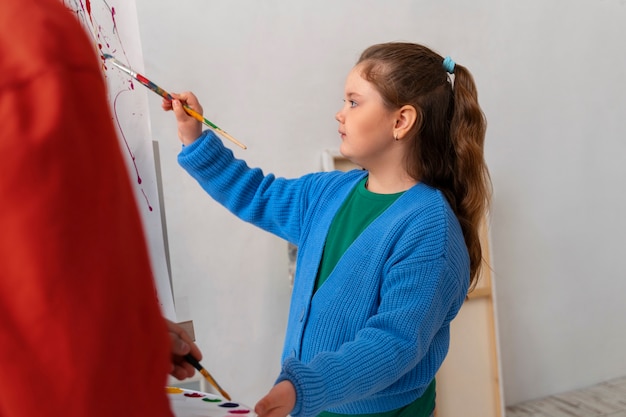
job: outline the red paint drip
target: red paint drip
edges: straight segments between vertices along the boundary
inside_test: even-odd
[[[122,93],[128,90],[124,90],[117,93],[114,99],[113,104],[113,108],[116,122],[118,126],[122,136],[124,143],[129,154],[132,160],[133,164],[137,177],[137,181],[140,185],[142,182],[136,162],[135,156],[131,150],[127,140],[123,131],[122,131],[117,112],[117,101],[121,93]]]
[[[115,119],[123,140],[125,146],[127,151],[131,158],[135,172],[137,176],[137,180],[138,184],[142,184],[142,179],[140,175],[135,156],[131,150],[125,135],[121,127],[117,112],[117,100],[120,94],[124,92],[128,92],[128,90],[124,90],[117,93],[113,101],[113,111]],[[142,187],[141,191],[148,207],[149,211],[153,211],[153,207],[151,205],[147,196]]]
[[[115,8],[113,7],[111,7],[111,15],[114,26],[115,27],[116,27],[115,14]]]
[[[91,8],[91,4],[90,0],[86,0],[85,3],[87,12],[89,16],[90,20],[91,22],[92,20]]]
[[[150,205],[148,197],[146,195],[144,190],[143,189],[141,190],[144,197],[146,201],[146,203],[148,206],[149,211],[153,211],[153,207]]]

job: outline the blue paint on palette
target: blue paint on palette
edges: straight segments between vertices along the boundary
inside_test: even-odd
[[[230,402],[225,402],[227,403],[219,404],[220,407],[230,408],[234,408],[239,407],[239,404]]]

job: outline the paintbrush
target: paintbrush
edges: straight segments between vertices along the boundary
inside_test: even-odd
[[[119,69],[126,73],[160,96],[168,100],[172,101],[173,97],[166,91],[142,75],[121,63],[109,54],[104,54],[104,58],[110,62]],[[197,112],[187,105],[183,103],[183,108],[187,114],[211,128],[224,137],[237,145],[243,149],[247,149],[247,147]]]
[[[231,399],[229,395],[223,390],[217,382],[210,374],[200,363],[195,357],[190,354],[184,356],[185,360],[190,363],[193,367],[199,371],[212,386],[217,389],[220,394],[225,398],[230,401]]]

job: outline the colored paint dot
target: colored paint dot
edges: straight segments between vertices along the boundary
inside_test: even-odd
[[[184,390],[180,388],[176,387],[166,387],[166,392],[172,394],[178,394],[183,392]]]
[[[193,392],[191,393],[185,393],[184,396],[196,398],[204,397],[205,395],[199,393]]]
[[[230,408],[234,408],[239,407],[239,404],[230,402],[225,402],[227,403],[219,404],[220,407]]]
[[[206,397],[208,398],[203,398],[202,401],[211,402],[221,402],[221,399],[217,398],[210,398]]]
[[[251,411],[250,410],[244,409],[238,409],[234,410],[229,410],[229,413],[236,414],[247,414]]]

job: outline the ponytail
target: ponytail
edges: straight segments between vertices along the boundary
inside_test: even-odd
[[[377,88],[389,108],[399,108],[404,105],[412,105],[421,116],[406,138],[409,142],[406,158],[406,169],[411,177],[440,190],[451,206],[461,225],[470,260],[470,290],[475,287],[482,265],[482,251],[479,232],[488,209],[491,187],[488,170],[483,155],[486,126],[486,120],[478,103],[476,87],[472,76],[466,68],[455,63],[449,57],[443,58],[425,46],[411,43],[386,43],[369,47],[362,54],[358,62],[361,66],[363,77]]]
[[[470,278],[471,290],[475,285],[482,266],[482,251],[479,231],[484,221],[490,198],[491,188],[488,170],[483,156],[486,127],[486,120],[478,103],[476,87],[472,76],[466,68],[457,64],[454,69],[454,107],[450,130],[450,135],[456,157],[456,172],[454,184],[454,192],[457,202],[455,212],[461,224],[470,258]]]

